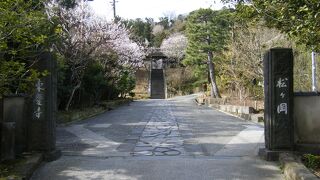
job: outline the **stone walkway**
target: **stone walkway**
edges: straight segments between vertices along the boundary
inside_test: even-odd
[[[145,127],[142,134],[135,147],[134,152],[134,156],[173,156],[186,155],[183,147],[183,140],[179,132],[179,127],[177,122],[175,118],[172,113],[171,105],[166,101],[161,105],[166,107],[166,108],[154,110],[152,116],[150,120]]]
[[[222,179],[233,179],[254,180],[259,179],[268,180],[283,179],[278,164],[264,161],[257,157],[257,150],[263,142],[263,127],[236,118],[207,107],[197,106],[194,102],[195,95],[191,95],[164,100],[147,100],[137,101],[109,112],[63,127],[57,128],[57,147],[62,150],[63,155],[59,160],[47,163],[37,170],[33,176],[32,180],[85,180],[89,179],[164,180],[190,180],[199,179],[203,180]]]
[[[122,156],[126,155],[122,152],[117,151],[117,147],[122,143],[111,141],[111,140],[92,131],[86,128],[82,125],[76,125],[65,128],[67,131],[75,135],[79,138],[81,139],[81,143],[89,145],[86,149],[82,149],[81,153],[78,153],[78,155],[95,156],[99,155],[99,156],[103,157],[110,156]],[[74,150],[69,154],[75,154]],[[102,124],[101,127],[107,127]],[[68,152],[64,151],[65,154],[68,154]]]

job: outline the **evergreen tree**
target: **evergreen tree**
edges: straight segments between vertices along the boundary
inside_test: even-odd
[[[191,13],[187,19],[187,25],[186,29],[188,41],[188,46],[186,52],[186,59],[184,60],[184,64],[189,65],[196,65],[200,66],[205,63],[207,63],[209,69],[211,88],[211,97],[221,98],[219,91],[216,81],[215,63],[213,62],[214,58],[222,52],[225,48],[227,44],[230,35],[229,31],[229,27],[230,21],[228,20],[231,14],[229,10],[214,11],[210,9],[200,9]]]
[[[121,20],[122,23],[130,30],[131,34],[131,39],[133,39],[135,41],[140,43],[141,44],[145,43],[146,41],[152,44],[153,40],[153,37],[151,31],[152,31],[152,27],[154,23],[152,18],[146,18],[145,21],[139,18],[138,18],[134,20]]]

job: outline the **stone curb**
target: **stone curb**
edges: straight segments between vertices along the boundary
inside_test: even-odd
[[[290,153],[281,153],[279,156],[279,161],[283,170],[284,176],[286,180],[319,180],[319,178],[317,177],[308,170],[300,161],[296,156]]]
[[[200,101],[196,98],[195,101],[198,106],[205,105],[205,103]]]
[[[258,124],[262,124],[264,120],[264,115],[260,113],[260,114],[253,113],[255,112],[255,111],[253,107],[249,106],[231,105],[232,104],[225,105],[227,104],[221,104],[220,100],[221,101],[225,101],[222,99],[205,99],[200,97],[196,97],[194,100],[197,105],[200,106],[205,105],[211,108],[213,108],[222,112],[238,117],[247,121],[250,121]]]
[[[4,179],[9,180],[27,180],[31,178],[36,169],[40,166],[43,161],[43,155],[40,153],[32,153],[30,154],[22,156],[26,159],[22,161],[24,162],[20,162],[14,165],[15,166],[13,170],[11,171],[15,174],[14,175],[10,175],[6,177],[4,177]],[[1,177],[0,179],[2,179]]]
[[[214,104],[209,104],[208,107],[224,113],[232,116],[235,117],[242,119],[242,120],[251,122],[256,124],[263,125],[264,125],[263,118],[263,114],[238,114],[232,113],[228,111],[225,111],[216,106],[212,105]]]
[[[106,108],[102,108],[101,110],[94,113],[89,113],[91,114],[80,116],[82,117],[74,118],[70,118],[72,119],[68,122],[61,123],[57,123],[57,126],[63,127],[68,126],[72,124],[74,124],[78,122],[80,122],[87,119],[94,117],[107,112],[114,109],[118,108],[125,105],[131,105],[129,104],[135,101],[131,99],[128,99],[122,102],[118,102],[118,104],[114,105],[111,109],[110,107]],[[60,118],[62,118],[61,116]]]
[[[43,160],[43,155],[38,153],[36,154],[34,154],[29,157],[27,157],[27,162],[24,164],[19,168],[21,173],[22,179],[26,179],[24,180],[30,179],[34,172],[41,164]]]

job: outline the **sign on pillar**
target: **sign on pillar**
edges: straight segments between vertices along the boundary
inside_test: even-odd
[[[33,66],[40,71],[47,71],[50,73],[48,75],[38,80],[35,84],[35,93],[33,99],[31,110],[32,113],[31,118],[28,124],[28,134],[29,144],[28,146],[30,151],[38,151],[43,152],[45,159],[49,161],[58,158],[60,155],[60,151],[56,150],[55,143],[56,124],[57,112],[57,72],[56,61],[52,57],[50,53],[45,53],[40,56],[39,61]]]
[[[260,151],[260,155],[264,156],[268,160],[277,160],[279,153],[293,150],[293,56],[292,49],[282,48],[276,48],[268,50],[264,57],[264,78],[265,84],[264,88],[265,94],[265,142],[266,148]]]

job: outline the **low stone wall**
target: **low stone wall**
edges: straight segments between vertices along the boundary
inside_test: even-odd
[[[206,104],[210,105],[215,108],[219,108],[219,105],[225,105],[227,99],[225,98],[207,98],[206,103]]]
[[[294,138],[295,142],[299,148],[300,145],[304,149],[310,148],[311,149],[315,149],[320,155],[320,120],[320,93],[296,93],[294,99],[294,133],[295,131]]]
[[[101,114],[105,112],[113,109],[117,107],[126,104],[128,104],[133,101],[130,99],[118,99],[120,100],[116,100],[108,102],[102,102],[98,107],[94,107],[82,109],[73,110],[66,112],[58,112],[58,118],[57,123],[66,125],[73,122],[78,121],[85,119]]]
[[[220,110],[233,113],[238,114],[249,114],[254,113],[254,109],[253,107],[245,106],[228,105],[227,105],[219,105],[220,109]]]
[[[246,120],[252,120],[252,118],[251,118],[254,112],[254,108],[253,107],[245,106],[229,105],[219,105],[219,107],[218,109],[225,112],[231,113],[240,117]],[[256,120],[259,121],[259,119]]]
[[[209,106],[220,110],[224,112],[230,113],[239,117],[243,118],[243,119],[252,121],[257,123],[259,122],[263,122],[264,116],[263,114],[253,114],[255,113],[255,109],[253,107],[249,106],[228,105],[226,105],[227,99],[225,98],[207,98],[204,103],[202,104],[206,104]],[[204,100],[201,99],[201,97],[196,99],[197,103],[199,104],[199,102],[203,102]]]
[[[135,97],[139,99],[143,99],[149,97],[149,87],[150,71],[146,69],[139,69],[141,70],[137,70],[135,74],[136,80],[136,84],[135,88],[133,92],[135,93]]]

